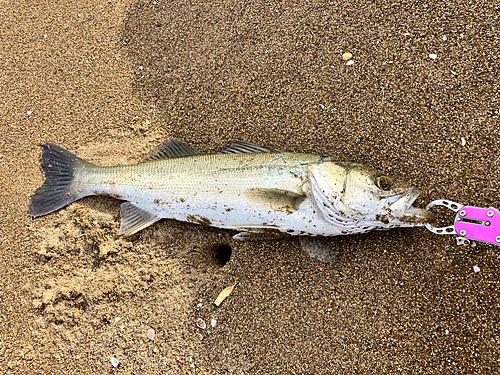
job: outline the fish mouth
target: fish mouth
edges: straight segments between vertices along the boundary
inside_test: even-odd
[[[409,221],[423,223],[428,222],[433,220],[434,216],[430,211],[420,208],[414,207],[413,204],[420,194],[419,190],[415,188],[411,188],[410,190],[405,193],[400,194],[388,197],[386,201],[390,210],[392,214],[398,218],[403,221]]]

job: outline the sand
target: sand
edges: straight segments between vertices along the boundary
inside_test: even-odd
[[[472,248],[456,245],[452,236],[436,236],[422,228],[386,231],[331,239],[338,256],[331,264],[322,263],[304,255],[296,239],[289,237],[261,242],[233,241],[233,232],[164,220],[131,237],[118,237],[119,201],[94,196],[43,218],[32,219],[26,214],[30,196],[44,181],[39,165],[42,142],[54,142],[97,164],[135,163],[165,138],[177,137],[205,153],[218,150],[231,140],[239,139],[291,151],[341,156],[391,173],[423,189],[420,206],[442,197],[465,204],[500,207],[499,76],[500,47],[499,10],[494,1],[410,2],[405,3],[352,1],[322,2],[91,1],[81,2],[64,0],[56,2],[3,2],[1,13],[0,178],[2,283],[0,289],[0,373],[238,374],[358,374],[499,373],[500,364],[499,247],[482,244]],[[225,287],[236,284],[233,293],[217,308],[212,302]],[[217,249],[224,244],[231,247],[230,261],[224,263]],[[209,326],[203,330],[195,325],[200,318]],[[351,66],[343,58],[343,53],[352,53]],[[153,341],[145,336],[150,328],[156,332]],[[114,369],[111,357],[120,363]]]

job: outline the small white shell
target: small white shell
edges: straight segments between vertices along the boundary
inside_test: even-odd
[[[215,319],[211,319],[211,326],[214,327],[216,326],[217,322]]]
[[[473,269],[475,273],[476,273],[480,272],[480,268],[478,266],[474,266]]]
[[[433,60],[437,59],[437,54],[429,54],[429,58],[433,59]]]
[[[111,361],[112,366],[116,368],[119,364],[119,362],[116,358],[112,357],[111,357],[110,361]]]
[[[206,329],[207,326],[206,325],[205,321],[203,319],[199,318],[196,322],[197,327],[201,329]]]

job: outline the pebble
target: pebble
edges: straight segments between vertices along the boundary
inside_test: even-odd
[[[461,145],[464,146],[466,145],[466,141],[464,137],[461,137]]]
[[[346,65],[353,65],[354,64],[354,60],[351,60],[347,61]]]
[[[30,116],[31,116],[32,112],[33,111],[27,111],[27,115]]]
[[[215,319],[211,319],[211,326],[214,327],[216,326],[217,322]]]
[[[119,364],[119,362],[116,358],[112,357],[111,356],[111,360],[110,358],[112,366],[116,368]]]
[[[147,332],[147,338],[151,340],[154,340],[155,335],[155,331],[153,329],[149,329]]]
[[[480,272],[480,268],[478,266],[474,266],[473,269],[475,273],[476,273]]]
[[[121,319],[120,317],[115,317],[114,321],[115,323],[115,324],[119,322]]]
[[[429,54],[429,58],[433,59],[433,60],[437,59],[437,54]]]
[[[206,325],[205,321],[203,319],[199,318],[196,322],[197,327],[199,327],[201,329],[206,329],[207,326]]]
[[[343,54],[343,59],[347,61],[351,60],[353,56],[351,53],[346,52],[346,53]]]

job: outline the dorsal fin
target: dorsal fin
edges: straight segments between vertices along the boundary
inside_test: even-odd
[[[144,161],[160,160],[167,159],[198,155],[204,155],[205,153],[198,151],[179,140],[174,138],[171,138],[166,140],[153,150],[147,155]]]
[[[230,142],[229,146],[225,147],[225,148],[218,152],[218,154],[234,154],[255,153],[260,153],[283,152],[283,151],[270,147],[262,146],[254,144],[249,142],[241,141],[236,141],[234,142]]]

